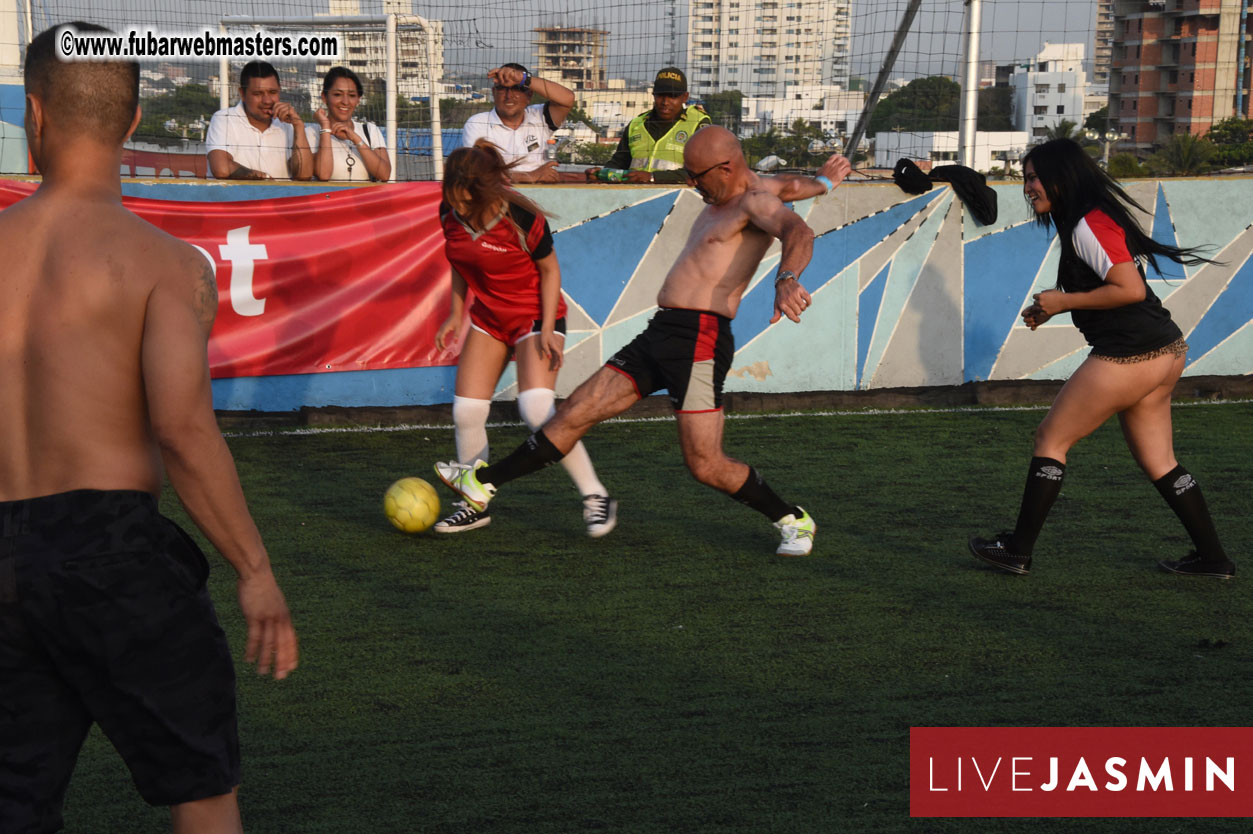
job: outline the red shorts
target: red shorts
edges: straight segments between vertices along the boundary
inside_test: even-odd
[[[527,314],[520,314],[513,316],[500,316],[491,312],[483,305],[475,303],[470,312],[470,321],[472,327],[511,347],[516,346],[519,342],[532,335],[540,333],[542,328],[542,321]],[[564,337],[566,330],[565,317],[556,319],[554,330]]]

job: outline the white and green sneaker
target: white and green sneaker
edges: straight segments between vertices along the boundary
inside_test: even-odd
[[[437,462],[434,466],[435,472],[442,482],[463,498],[468,505],[478,511],[484,511],[497,490],[493,485],[480,483],[476,475],[477,470],[487,466],[486,461],[476,460],[472,466],[455,462]]]
[[[786,556],[803,556],[810,555],[816,530],[816,524],[812,517],[802,509],[798,507],[801,514],[798,519],[793,513],[785,516],[773,525],[781,531],[782,540],[775,554]]]

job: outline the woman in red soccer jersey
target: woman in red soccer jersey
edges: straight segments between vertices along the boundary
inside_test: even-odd
[[[1067,451],[1116,413],[1133,457],[1183,523],[1196,548],[1181,559],[1160,561],[1160,568],[1178,574],[1231,578],[1236,570],[1220,542],[1198,484],[1174,457],[1170,398],[1185,366],[1187,346],[1179,329],[1145,280],[1142,260],[1156,265],[1158,256],[1190,265],[1208,261],[1194,251],[1161,244],[1145,234],[1128,210],[1133,207],[1143,210],[1071,139],[1058,139],[1036,146],[1023,158],[1024,192],[1039,224],[1056,227],[1061,247],[1058,287],[1033,295],[1034,301],[1021,315],[1032,331],[1055,315],[1068,311],[1092,348],[1089,355],[1063,387],[1035,435],[1034,452],[1015,530],[992,539],[972,538],[969,547],[975,556],[1015,575],[1028,573],[1034,544],[1063,482]]]
[[[509,186],[508,167],[494,146],[482,139],[473,147],[456,149],[447,159],[440,216],[445,238],[445,252],[452,269],[452,298],[449,316],[437,332],[437,345],[441,350],[453,343],[462,321],[468,289],[474,293],[469,326],[458,363],[453,410],[458,461],[466,466],[488,458],[487,423],[491,398],[512,354],[517,363],[518,409],[525,423],[534,431],[554,414],[555,383],[563,356],[566,306],[561,294],[561,278],[550,229],[540,208]],[[589,536],[600,537],[611,531],[616,523],[616,504],[598,478],[581,442],[561,461],[583,497],[583,514]],[[434,526],[437,533],[458,533],[486,525],[491,517],[461,502],[460,509]]]

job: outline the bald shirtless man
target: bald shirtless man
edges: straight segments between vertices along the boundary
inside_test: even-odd
[[[122,207],[119,175],[122,144],[138,124],[138,64],[117,62],[62,62],[56,54],[54,27],[28,44],[25,74],[28,151],[44,177],[37,192],[0,214],[0,242],[7,259],[0,277],[0,621],[0,831],[10,834],[59,831],[66,786],[88,728],[95,721],[123,756],[145,801],[170,806],[175,833],[236,834],[242,830],[235,794],[239,772],[233,663],[204,586],[209,565],[190,537],[156,510],[165,474],[194,521],[237,571],[239,600],[248,628],[246,658],[283,679],[297,664],[297,638],[213,412],[206,344],[218,304],[213,268],[199,251],[144,222]],[[107,31],[87,24],[73,24],[81,31]]]
[[[658,296],[659,309],[644,332],[615,355],[563,403],[556,414],[511,455],[494,464],[436,463],[438,477],[478,510],[484,508],[502,484],[560,460],[592,426],[621,413],[642,397],[666,387],[675,410],[680,445],[688,470],[698,480],[763,513],[783,535],[777,554],[798,556],[811,554],[816,523],[803,509],[780,499],[753,468],[726,455],[722,448],[723,427],[722,388],[734,351],[730,325],[744,292],[774,238],[782,242],[782,254],[776,279],[772,324],[785,316],[797,323],[812,300],[797,278],[812,256],[813,231],[780,200],[779,193],[791,198],[825,190],[825,182],[806,187],[793,180],[766,183],[748,168],[734,134],[712,125],[696,133],[684,148],[685,176],[708,204],[694,222],[688,241],[663,283]],[[850,164],[840,156],[824,166],[834,187],[848,174]]]

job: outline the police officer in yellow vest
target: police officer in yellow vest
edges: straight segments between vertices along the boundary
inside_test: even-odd
[[[626,182],[683,184],[686,180],[683,170],[683,150],[687,141],[697,129],[710,124],[710,118],[699,106],[686,107],[688,96],[686,77],[678,68],[668,67],[659,71],[654,82],[654,108],[634,118],[624,130],[617,149],[606,168],[629,169]],[[587,170],[587,179],[592,182],[599,167]]]

